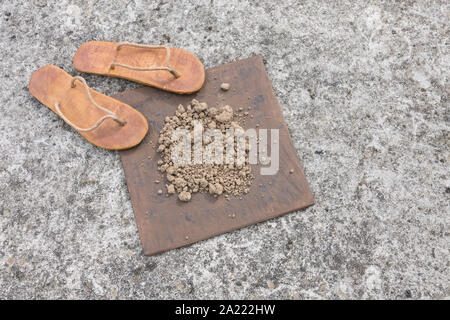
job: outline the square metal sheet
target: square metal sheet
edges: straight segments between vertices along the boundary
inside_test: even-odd
[[[307,182],[269,79],[260,56],[255,56],[250,58],[208,69],[204,86],[198,93],[190,95],[181,95],[165,92],[148,86],[117,94],[115,98],[134,107],[146,116],[149,122],[149,132],[141,144],[134,148],[120,152],[129,192],[145,256],[152,255],[186,245],[304,208],[314,204],[314,199]],[[186,105],[194,98],[211,106],[219,106],[227,104],[234,107],[244,107],[253,117],[248,116],[245,128],[255,128],[256,124],[261,128],[271,129],[276,128],[280,129],[279,158],[280,162],[278,174],[270,176],[259,175],[260,165],[251,166],[255,178],[248,194],[241,200],[230,195],[231,201],[227,201],[223,196],[216,198],[208,194],[193,194],[191,201],[186,203],[178,200],[176,195],[167,196],[156,194],[159,189],[165,190],[166,179],[157,169],[157,162],[160,158],[156,151],[158,136],[166,116],[173,115],[179,104]],[[220,89],[221,82],[231,83],[231,89],[225,92]],[[161,180],[158,185],[154,180]],[[294,173],[288,172],[294,168]]]

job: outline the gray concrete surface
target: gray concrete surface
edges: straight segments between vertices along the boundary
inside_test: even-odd
[[[169,1],[23,1],[1,1],[0,30],[0,298],[251,298],[303,299],[390,298],[440,299],[450,297],[449,246],[449,137],[450,7],[447,1],[194,1],[174,4]],[[70,62],[78,46],[89,40],[122,40],[145,43],[165,43],[195,52],[208,67],[258,54],[262,55],[317,203],[309,209],[153,257],[143,257],[118,153],[94,148],[28,93],[27,83],[32,71],[49,63],[59,66],[73,75],[78,75]],[[108,95],[139,86],[128,81],[83,74],[92,87]]]

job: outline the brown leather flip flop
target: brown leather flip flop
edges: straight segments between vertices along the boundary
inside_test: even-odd
[[[66,122],[81,134],[86,140],[99,147],[114,150],[121,150],[130,148],[140,143],[148,131],[148,124],[146,118],[138,111],[128,105],[89,88],[82,77],[73,77],[61,69],[53,65],[46,65],[33,73],[29,82],[29,92],[37,99],[57,114]]]
[[[188,94],[198,91],[203,85],[205,78],[205,74],[204,67],[200,60],[193,54],[185,50],[163,46],[157,46],[145,45],[123,42],[114,42],[92,41],[83,44],[76,52],[73,61],[74,66],[78,71],[126,79],[157,88],[168,91],[181,94]]]

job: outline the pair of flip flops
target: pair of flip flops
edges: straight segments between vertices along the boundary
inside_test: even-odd
[[[86,140],[99,147],[112,150],[121,150],[130,148],[140,143],[148,131],[148,124],[146,118],[138,111],[128,105],[89,88],[84,79],[78,76],[73,77],[61,69],[53,65],[47,65],[34,72],[29,81],[29,91],[37,99],[57,114],[67,123],[80,133]],[[153,46],[122,42],[105,42],[93,41],[83,44],[77,51],[73,60],[74,66],[78,71],[126,79],[164,90],[180,94],[188,94],[198,91],[203,85],[205,78],[204,66],[196,56],[185,50],[163,46]]]

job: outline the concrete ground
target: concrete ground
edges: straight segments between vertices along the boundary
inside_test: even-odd
[[[449,248],[449,208],[450,190],[449,167],[449,137],[450,7],[447,1],[223,1],[216,0],[183,2],[131,0],[65,1],[20,0],[0,2],[0,299],[41,298],[251,298],[302,299],[393,298],[441,299],[450,297]],[[79,45],[90,40],[127,41],[158,44],[163,43],[193,51],[209,67],[258,54],[263,57],[296,147],[317,202],[315,206],[286,216],[153,257],[143,256],[118,153],[95,148],[29,94],[27,84],[32,72],[47,64],[54,64],[74,75],[79,75],[72,66],[72,58]],[[139,86],[129,81],[82,74],[93,88],[109,95]]]

